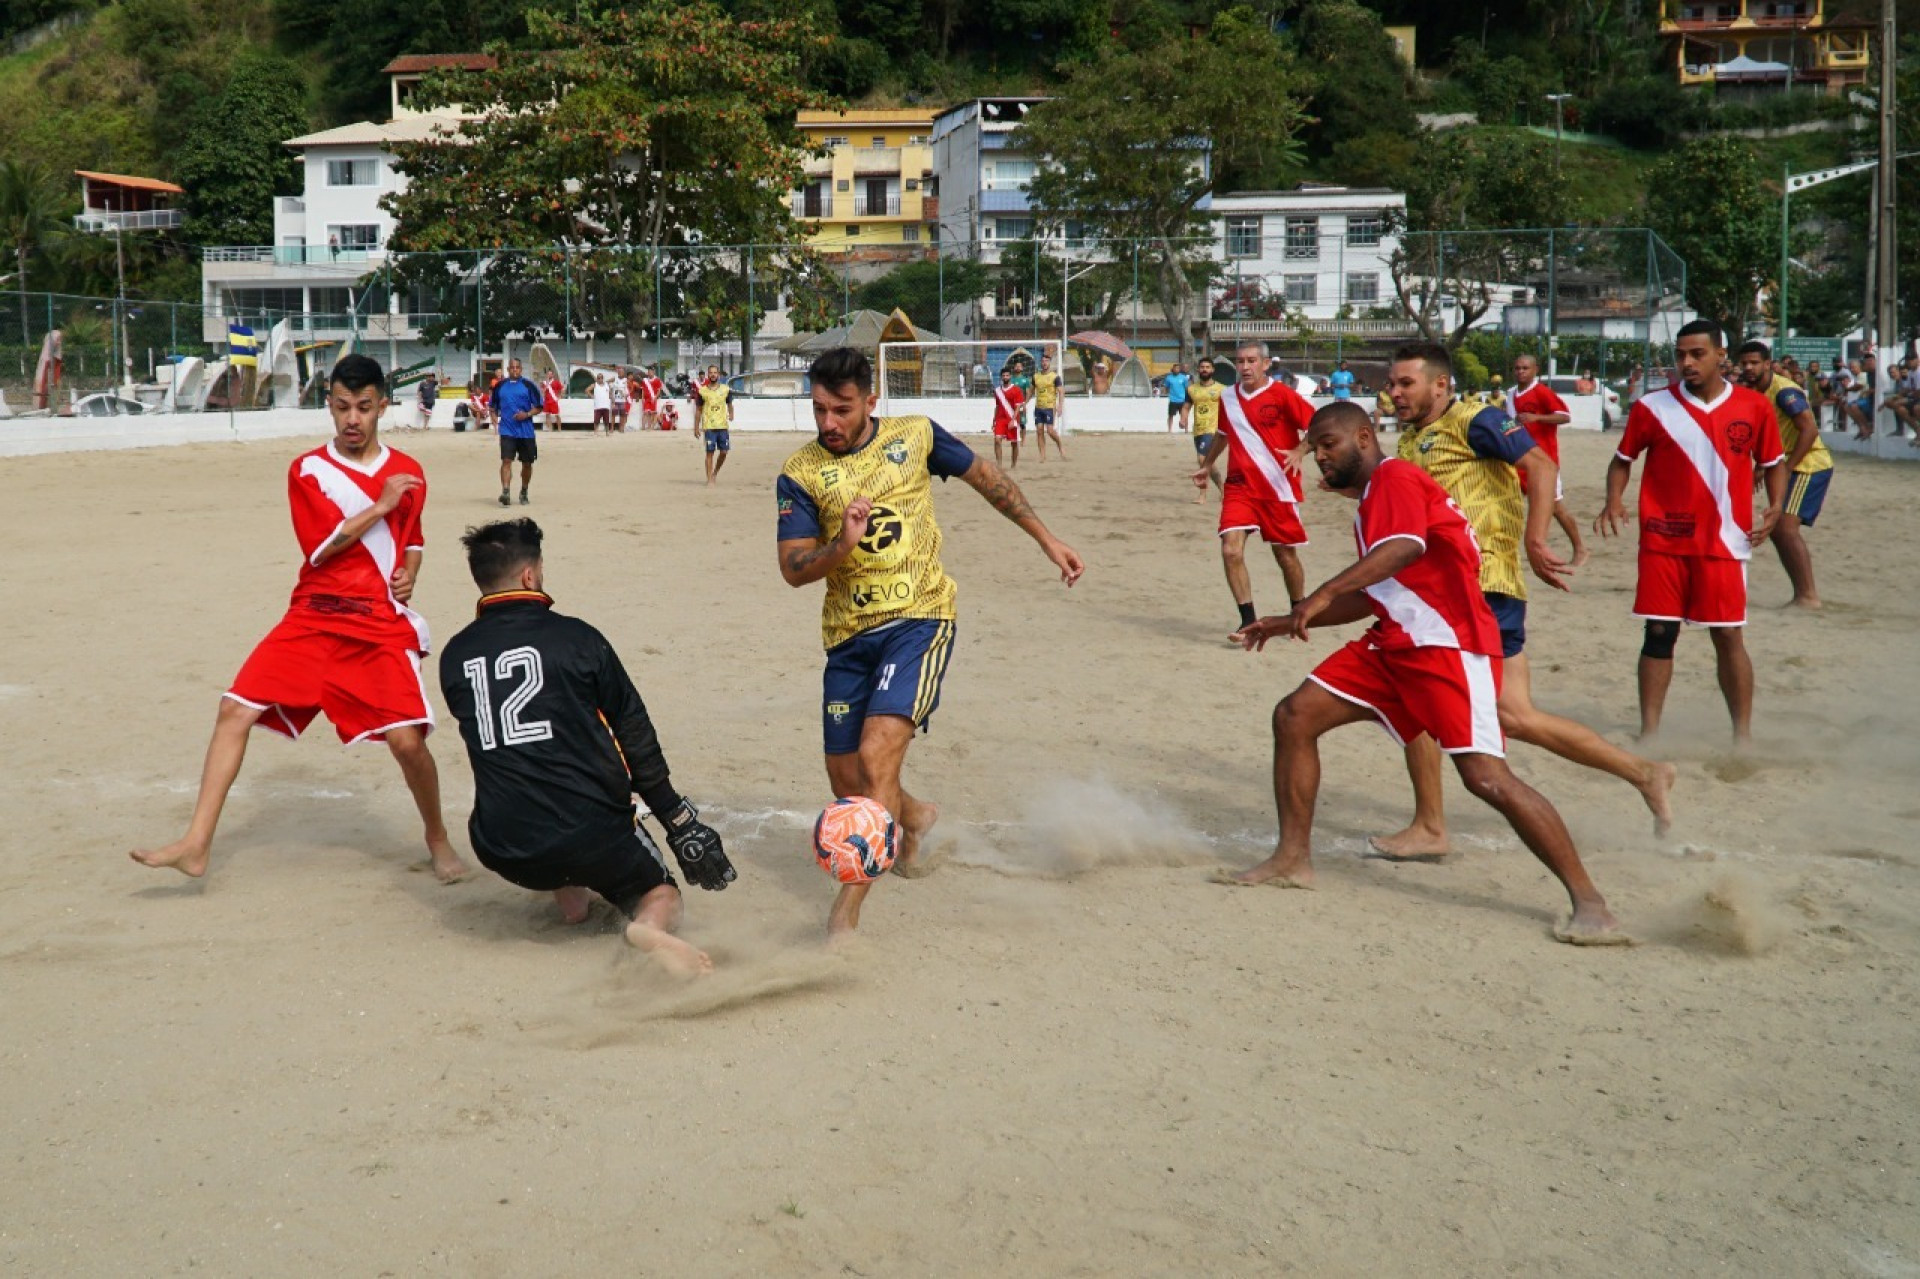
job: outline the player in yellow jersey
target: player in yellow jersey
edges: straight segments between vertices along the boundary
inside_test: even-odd
[[[718,366],[709,366],[705,381],[693,387],[694,435],[705,440],[705,469],[707,486],[713,486],[730,452],[730,427],[734,417],[734,407],[730,388],[723,379]]]
[[[1616,747],[1588,727],[1537,708],[1531,701],[1529,664],[1524,653],[1527,589],[1521,562],[1523,552],[1536,577],[1556,589],[1567,590],[1572,570],[1547,547],[1558,472],[1552,460],[1503,409],[1471,403],[1453,393],[1451,356],[1442,344],[1416,341],[1395,350],[1387,381],[1400,425],[1398,456],[1427,470],[1465,514],[1481,551],[1480,585],[1502,633],[1503,677],[1496,696],[1500,725],[1508,736],[1546,749],[1570,761],[1620,777],[1636,788],[1654,817],[1657,834],[1671,825],[1670,792],[1677,775],[1672,764],[1651,761]],[[1388,859],[1438,861],[1450,851],[1442,801],[1440,748],[1425,735],[1407,744],[1406,755],[1417,807],[1412,823],[1400,833],[1370,840],[1375,853]],[[1524,494],[1517,475],[1522,470],[1528,477]]]
[[[872,797],[894,815],[903,834],[895,870],[910,877],[924,870],[918,861],[921,842],[938,817],[938,808],[905,792],[900,773],[911,738],[935,711],[954,639],[956,586],[939,562],[942,540],[932,501],[933,478],[960,478],[1035,540],[1069,587],[1085,572],[1078,553],[1052,535],[1009,476],[925,417],[876,418],[872,365],[863,353],[844,346],[821,355],[809,368],[816,440],[790,456],[777,483],[779,568],[786,583],[795,587],[826,580],[822,622],[826,652],[823,715],[826,768],[834,795]],[[830,937],[853,931],[870,884],[842,885],[828,919]]]
[[[1215,380],[1215,366],[1212,360],[1204,358],[1197,365],[1195,378],[1187,387],[1187,395],[1191,408],[1191,422],[1192,440],[1198,456],[1202,459],[1206,458],[1218,425],[1223,386]],[[1223,483],[1216,469],[1211,474],[1216,489],[1224,491]],[[1193,499],[1195,503],[1202,502],[1206,496],[1204,484]]]
[[[1803,388],[1776,372],[1768,345],[1762,341],[1750,341],[1740,347],[1737,361],[1742,382],[1764,395],[1773,405],[1786,456],[1789,483],[1782,515],[1770,536],[1794,590],[1790,605],[1815,610],[1822,608],[1815,584],[1810,551],[1801,533],[1802,526],[1811,527],[1822,510],[1834,467],[1833,457],[1819,434],[1817,421]]]
[[[1050,351],[1042,352],[1040,370],[1032,375],[1033,397],[1033,416],[1039,452],[1039,461],[1045,462],[1047,441],[1050,436],[1058,449],[1061,460],[1065,459],[1064,443],[1059,432],[1059,425],[1064,415],[1065,399],[1061,375],[1053,366],[1053,358]]]

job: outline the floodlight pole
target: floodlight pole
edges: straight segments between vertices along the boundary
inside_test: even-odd
[[[1874,379],[1873,406],[1877,420],[1893,370],[1888,361],[1898,356],[1888,345],[1898,340],[1895,243],[1897,239],[1895,146],[1896,132],[1896,25],[1894,0],[1881,0],[1879,136],[1879,163],[1877,178],[1878,237],[1876,242],[1878,295],[1875,334],[1880,376]]]

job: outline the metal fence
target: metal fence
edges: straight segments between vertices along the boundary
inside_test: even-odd
[[[729,373],[805,364],[804,336],[846,324],[865,310],[903,311],[924,337],[979,342],[983,355],[1031,340],[1102,330],[1133,348],[1150,378],[1166,370],[1181,351],[1178,296],[1185,293],[1188,351],[1222,352],[1242,338],[1261,338],[1301,371],[1323,371],[1339,360],[1378,361],[1399,342],[1424,335],[1450,341],[1493,369],[1514,349],[1529,349],[1604,377],[1662,363],[1683,313],[1685,263],[1649,230],[1609,228],[1408,232],[1384,222],[1355,233],[1325,234],[1298,218],[1227,219],[1220,236],[1170,245],[1071,236],[1014,240],[955,236],[931,223],[929,240],[824,253],[787,246],[700,246],[663,249],[559,247],[450,253],[299,252],[248,246],[207,249],[203,266],[210,305],[0,292],[0,387],[27,383],[46,330],[64,330],[67,386],[80,393],[144,379],[170,354],[221,354],[230,321],[265,332],[283,319],[316,360],[359,348],[414,376],[430,367],[457,382],[485,370],[482,363],[544,341],[562,366],[579,360],[659,365],[669,371],[716,363]]]

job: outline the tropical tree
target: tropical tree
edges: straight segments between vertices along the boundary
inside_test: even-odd
[[[1694,140],[1654,166],[1648,176],[1646,209],[1649,225],[1687,262],[1687,300],[1702,314],[1721,323],[1730,340],[1744,334],[1762,288],[1775,274],[1779,251],[1779,198],[1769,189],[1752,148],[1732,136],[1720,135]]]
[[[1018,142],[1043,161],[1028,190],[1042,227],[1063,232],[1071,220],[1100,242],[1140,241],[1143,271],[1177,339],[1182,360],[1191,357],[1198,290],[1191,279],[1192,266],[1212,255],[1208,219],[1199,207],[1213,186],[1213,171],[1251,169],[1297,151],[1296,136],[1306,119],[1302,104],[1302,78],[1269,26],[1249,9],[1237,6],[1216,16],[1210,39],[1183,39],[1144,54],[1105,44],[1094,58],[1073,71],[1055,97],[1034,107],[1021,126]]]
[[[254,52],[240,56],[221,95],[199,108],[185,128],[185,139],[175,159],[175,171],[187,194],[188,213],[182,230],[185,238],[195,244],[267,244],[273,240],[273,197],[300,190],[300,162],[284,145],[285,140],[305,132],[308,119],[306,95],[297,65],[270,53]]]
[[[726,290],[749,276],[781,280],[805,269],[806,259],[785,195],[800,179],[804,142],[794,127],[796,110],[832,104],[805,86],[799,64],[825,42],[810,17],[739,21],[710,0],[650,0],[622,11],[583,9],[573,17],[529,12],[533,54],[495,45],[496,68],[431,76],[421,88],[427,102],[462,103],[480,112],[451,135],[395,145],[396,166],[409,180],[407,191],[384,198],[399,222],[393,246],[413,251],[550,246],[565,253],[569,287],[591,291],[594,273],[616,272],[627,313],[622,324],[634,359],[643,334],[669,313],[679,330],[705,336],[749,328],[763,305],[730,300]]]
[[[21,343],[29,342],[30,320],[27,296],[30,260],[38,253],[44,253],[67,230],[60,199],[44,171],[12,160],[0,161],[0,240],[11,250],[21,315]]]
[[[951,305],[969,304],[993,292],[993,281],[988,267],[973,259],[955,258],[943,261],[924,260],[905,263],[872,280],[858,285],[853,291],[854,306],[888,313],[899,308],[917,327],[937,331],[941,328],[941,302]]]

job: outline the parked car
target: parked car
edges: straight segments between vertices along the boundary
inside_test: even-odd
[[[1624,411],[1619,393],[1611,387],[1578,375],[1548,375],[1545,380],[1551,390],[1563,397],[1581,393],[1575,386],[1584,382],[1592,384],[1594,389],[1588,393],[1599,394],[1602,398],[1602,430],[1612,430],[1624,425]]]

